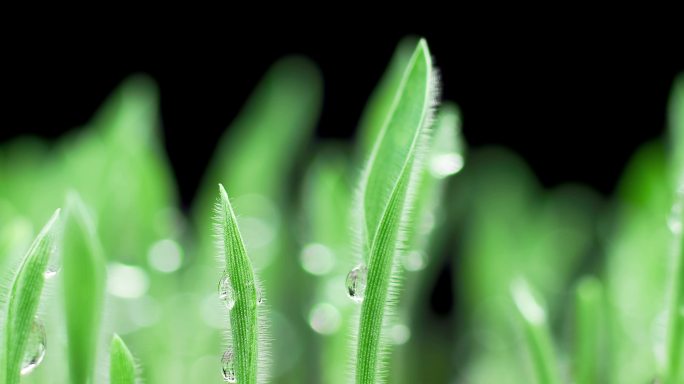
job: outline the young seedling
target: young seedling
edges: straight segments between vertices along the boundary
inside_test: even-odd
[[[92,220],[79,196],[72,192],[67,198],[67,211],[63,242],[63,285],[68,349],[69,375],[71,384],[87,384],[95,382],[95,370],[101,317],[102,317],[104,291],[106,275],[103,252],[99,243]]]
[[[136,378],[135,363],[132,355],[123,341],[116,333],[112,338],[110,349],[110,384],[134,384]]]
[[[363,174],[356,207],[360,222],[357,242],[360,246],[356,253],[363,256],[363,262],[352,269],[347,279],[347,289],[350,297],[361,304],[357,338],[353,361],[356,383],[377,383],[385,381],[384,361],[387,357],[388,345],[383,329],[396,298],[396,256],[403,240],[402,231],[407,224],[407,213],[412,207],[415,178],[421,169],[437,91],[437,81],[426,42],[420,39],[405,70],[390,110],[380,131]]]
[[[266,377],[264,334],[265,330],[260,327],[259,308],[263,300],[262,293],[257,284],[250,260],[247,255],[237,224],[236,218],[224,187],[219,184],[219,200],[216,208],[218,221],[216,231],[222,263],[225,267],[225,273],[219,283],[219,295],[226,305],[230,312],[230,324],[229,345],[222,358],[222,368],[224,380],[228,382],[233,382],[251,384],[264,381]]]
[[[18,271],[15,275],[10,289],[5,318],[0,335],[0,383],[9,384],[19,384],[21,375],[30,373],[42,360],[45,353],[46,343],[43,325],[35,316],[39,305],[49,259],[55,247],[55,236],[56,226],[61,210],[57,210],[48,221],[36,238],[23,259]]]

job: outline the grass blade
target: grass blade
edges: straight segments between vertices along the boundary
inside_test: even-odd
[[[363,177],[360,192],[360,214],[362,218],[360,242],[367,267],[367,283],[361,308],[356,349],[355,372],[356,383],[376,383],[385,381],[382,366],[387,344],[383,339],[382,329],[394,295],[391,284],[396,252],[401,243],[401,230],[406,224],[407,211],[411,208],[411,186],[420,167],[423,153],[426,149],[427,129],[431,121],[432,108],[436,97],[436,81],[427,44],[423,39],[418,44],[405,71],[401,84],[397,91],[391,110],[379,134]]]
[[[574,363],[573,370],[576,384],[588,384],[606,382],[600,378],[602,360],[601,356],[602,326],[604,318],[602,314],[604,306],[603,297],[603,288],[601,283],[598,279],[591,277],[585,277],[578,284],[575,291],[575,336]]]
[[[247,255],[237,224],[236,218],[224,187],[219,183],[220,200],[217,209],[219,222],[217,233],[220,243],[220,251],[224,258],[228,287],[226,299],[233,303],[229,305],[230,313],[231,346],[224,356],[224,364],[229,363],[235,367],[233,372],[228,373],[224,372],[224,379],[227,374],[234,378],[235,382],[250,384],[256,383],[259,377],[265,375],[267,369],[259,366],[259,360],[263,355],[263,351],[259,344],[260,332],[257,306],[260,300],[257,296],[257,287],[250,259]]]
[[[64,232],[63,253],[63,275],[64,297],[68,346],[68,356],[70,372],[70,381],[74,384],[86,384],[95,382],[94,375],[100,324],[102,313],[105,278],[104,257],[91,219],[78,195],[70,194],[67,200],[67,215]]]
[[[675,83],[674,89],[671,98],[669,110],[670,118],[670,131],[674,146],[671,166],[674,174],[675,195],[673,208],[668,221],[673,237],[673,266],[670,278],[669,301],[667,310],[668,320],[668,326],[666,340],[666,358],[665,383],[670,384],[680,383],[684,378],[684,237],[682,228],[684,224],[684,76],[681,76]]]
[[[560,373],[556,362],[552,338],[548,328],[545,309],[539,304],[538,300],[534,297],[528,284],[523,280],[516,280],[513,284],[511,290],[515,303],[523,321],[526,344],[529,350],[536,379],[539,384],[559,384],[562,382],[560,378]]]
[[[386,117],[390,114],[393,102],[400,86],[405,70],[411,59],[418,40],[414,37],[406,37],[400,41],[394,52],[389,64],[379,83],[374,90],[368,101],[362,117],[359,124],[359,142],[361,154],[365,159],[371,152],[385,121]]]
[[[132,355],[123,341],[119,336],[115,334],[112,339],[110,349],[110,384],[134,384],[136,376],[135,369],[135,363]]]
[[[20,374],[23,368],[22,363],[33,326],[40,299],[45,278],[44,277],[50,255],[54,249],[55,235],[55,224],[59,217],[60,212],[58,209],[52,216],[35,239],[24,258],[11,286],[5,321],[0,339],[3,343],[0,353],[3,357],[1,366],[4,373],[0,373],[0,377],[5,384],[18,384],[20,380]]]

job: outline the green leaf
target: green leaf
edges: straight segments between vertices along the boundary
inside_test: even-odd
[[[388,115],[391,113],[391,109],[404,75],[405,70],[409,64],[417,44],[417,39],[414,37],[407,37],[402,39],[396,48],[388,66],[380,81],[374,90],[368,101],[362,117],[359,124],[359,142],[361,154],[365,159],[371,152]]]
[[[511,287],[511,291],[514,301],[523,321],[525,339],[531,359],[535,377],[538,384],[561,384],[560,374],[556,360],[553,344],[552,337],[548,328],[546,312],[532,292],[528,284],[523,280],[516,280]]]
[[[224,356],[224,360],[230,355],[230,362],[235,367],[233,373],[237,382],[251,384],[256,383],[260,375],[263,376],[267,373],[265,367],[259,365],[259,359],[263,357],[263,346],[259,345],[259,340],[263,338],[263,330],[259,329],[258,308],[257,285],[250,260],[247,255],[234,213],[226,192],[223,186],[219,184],[220,199],[217,207],[218,219],[218,237],[220,241],[220,251],[224,257],[226,278],[221,281],[227,283],[227,300],[235,302],[228,306],[230,310],[230,339],[232,343]]]
[[[425,150],[435,93],[436,81],[427,44],[422,39],[418,44],[405,71],[390,111],[380,132],[361,181],[359,209],[362,218],[361,235],[362,253],[367,263],[367,282],[359,320],[355,363],[357,383],[378,383],[384,380],[382,372],[382,355],[386,350],[387,344],[381,336],[386,313],[394,294],[391,289],[392,272],[397,250],[400,245],[400,231],[406,224],[407,213],[412,207],[411,191],[410,187],[415,181],[415,174],[420,171],[421,160]]]
[[[135,363],[132,355],[123,341],[117,334],[113,335],[110,347],[110,384],[134,384],[136,376],[135,367]]]
[[[48,221],[34,241],[23,259],[18,271],[15,275],[10,289],[6,315],[0,336],[1,345],[0,378],[6,384],[18,384],[20,380],[20,374],[23,368],[22,363],[35,321],[36,314],[40,300],[45,278],[44,274],[47,268],[49,258],[55,248],[55,229],[60,213],[59,208]]]
[[[94,372],[97,359],[97,348],[99,337],[100,324],[103,308],[103,300],[106,275],[104,265],[104,256],[91,218],[78,195],[71,193],[67,200],[67,216],[65,225],[63,247],[63,279],[70,379],[72,384],[89,384],[94,382]]]

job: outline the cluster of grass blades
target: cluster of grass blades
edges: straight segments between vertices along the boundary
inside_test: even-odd
[[[188,217],[182,212],[159,137],[156,90],[148,78],[137,76],[125,82],[83,131],[72,132],[52,146],[35,139],[18,139],[0,147],[0,384],[60,382],[77,384],[157,382],[322,383],[447,382],[490,383],[644,383],[681,384],[684,380],[684,264],[682,226],[684,199],[684,78],[676,81],[669,108],[669,138],[643,146],[630,163],[611,204],[585,186],[569,185],[545,191],[518,157],[498,147],[469,151],[466,159],[458,106],[448,101],[439,103],[440,81],[425,39],[406,38],[398,46],[361,119],[356,147],[337,141],[307,145],[321,108],[321,78],[314,64],[301,57],[284,58],[272,67],[218,146]],[[443,318],[428,311],[426,300],[448,267],[453,280],[436,297],[456,297],[457,313]],[[33,225],[48,222],[34,237]],[[292,188],[292,180],[302,180],[302,189]]]

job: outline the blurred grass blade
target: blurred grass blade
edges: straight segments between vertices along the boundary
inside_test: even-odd
[[[602,284],[598,279],[591,277],[584,277],[578,284],[575,291],[575,319],[573,372],[576,384],[590,384],[604,382],[601,377],[601,363],[605,361],[602,357],[603,323],[604,318],[602,314],[604,306]]]
[[[676,384],[684,381],[684,247],[684,236],[682,227],[684,226],[684,75],[680,75],[675,83],[670,102],[669,111],[669,117],[670,133],[673,140],[673,150],[671,167],[673,171],[673,182],[675,189],[673,205],[668,222],[669,228],[673,235],[672,252],[673,257],[668,296],[669,301],[667,310],[668,320],[668,327],[666,339],[666,384]]]
[[[534,372],[538,384],[561,384],[560,374],[556,360],[553,345],[552,337],[548,328],[546,312],[533,295],[529,286],[524,280],[516,280],[511,287],[511,292],[517,308],[522,318],[526,342],[530,355]]]
[[[71,384],[87,384],[95,382],[94,374],[98,353],[99,331],[103,308],[103,299],[106,276],[104,265],[104,256],[91,218],[78,195],[70,193],[67,200],[67,212],[63,244],[63,280],[70,378]]]
[[[228,307],[230,311],[230,339],[232,343],[224,355],[224,365],[234,366],[234,371],[228,373],[224,367],[224,378],[229,376],[239,383],[255,384],[260,377],[264,377],[267,373],[267,368],[259,364],[260,358],[265,364],[263,346],[259,342],[263,337],[264,330],[259,328],[258,304],[261,299],[257,297],[257,285],[251,263],[244,246],[237,224],[236,218],[224,187],[219,183],[220,198],[217,209],[219,219],[217,233],[220,243],[220,251],[224,258],[226,275],[226,280],[222,279],[221,284],[227,283],[225,299],[229,301]]]
[[[110,349],[110,384],[134,384],[136,378],[135,367],[135,363],[132,355],[123,341],[116,333],[112,338]]]
[[[387,313],[392,309],[387,306],[395,299],[391,284],[396,252],[401,242],[400,232],[406,224],[407,213],[412,207],[412,188],[416,173],[420,172],[427,139],[433,104],[436,98],[436,81],[426,41],[420,40],[406,68],[391,109],[379,134],[362,179],[357,209],[363,218],[361,226],[361,239],[362,248],[359,253],[363,255],[367,264],[367,281],[359,319],[355,366],[356,383],[377,383],[385,381],[382,364],[387,345],[382,332]]]
[[[308,170],[304,182],[302,205],[306,244],[301,251],[300,260],[303,269],[309,273],[318,277],[314,282],[312,299],[315,304],[309,308],[309,326],[320,335],[317,339],[319,345],[317,353],[322,368],[316,382],[335,384],[343,384],[349,382],[348,367],[344,363],[347,359],[349,340],[346,332],[350,327],[355,307],[347,297],[340,295],[338,289],[326,289],[331,285],[338,287],[348,273],[350,236],[349,225],[350,204],[352,193],[349,181],[350,168],[346,148],[336,142],[334,145],[327,144],[320,149]]]
[[[44,274],[47,268],[48,262],[55,246],[55,237],[56,223],[59,218],[60,210],[58,209],[48,221],[34,241],[23,259],[18,271],[15,275],[10,289],[5,320],[2,324],[2,332],[0,336],[1,345],[0,358],[0,378],[6,384],[18,384],[20,380],[20,375],[24,358],[40,300],[45,279]]]
[[[193,209],[199,223],[205,223],[215,199],[215,185],[220,182],[232,186],[231,193],[235,198],[246,194],[260,194],[273,199],[284,189],[297,156],[309,138],[320,111],[322,86],[320,74],[314,64],[303,58],[291,57],[278,61],[266,74],[218,145],[205,175]]]

